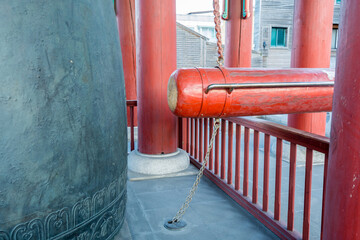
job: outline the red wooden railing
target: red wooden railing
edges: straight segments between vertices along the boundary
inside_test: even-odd
[[[244,208],[282,239],[309,239],[310,218],[313,151],[317,151],[325,154],[324,165],[324,177],[323,196],[325,192],[326,173],[329,145],[328,138],[291,128],[256,118],[232,118],[221,119],[221,130],[216,138],[214,149],[209,158],[209,162],[204,174]],[[206,147],[212,132],[213,119],[183,119],[178,121],[182,125],[180,133],[181,145],[190,155],[191,163],[200,168],[203,155],[206,151]],[[303,224],[302,235],[294,227],[295,199],[295,185],[297,146],[302,146],[306,148],[306,160],[305,171]],[[287,224],[280,220],[283,141],[290,142],[289,183],[287,217]],[[269,202],[270,144],[270,136],[276,137],[275,178],[274,212],[269,212]],[[264,151],[262,198],[262,203],[260,206],[258,197],[259,187],[259,142],[261,133],[264,134]],[[250,197],[249,193],[250,182],[249,175],[250,134],[253,130],[253,141],[252,192]],[[243,155],[241,160],[241,132],[244,128]],[[240,175],[241,161],[243,161],[242,190],[240,188],[241,179]],[[235,156],[232,155],[235,146]],[[235,140],[233,135],[235,127]],[[219,147],[221,141],[221,149]]]
[[[135,107],[137,107],[137,100],[127,100],[126,102],[128,107],[130,111],[130,147],[131,151],[133,151],[135,147],[134,127],[134,115]]]
[[[326,172],[328,161],[329,142],[328,138],[256,118],[240,118],[232,117],[221,120],[221,128],[215,139],[214,150],[210,152],[209,161],[204,174],[239,204],[282,239],[309,239],[310,221],[313,151],[324,153],[323,197],[325,194]],[[192,164],[199,168],[206,152],[208,143],[211,136],[214,119],[185,119],[179,118],[178,124],[179,128],[179,146],[189,153]],[[297,158],[297,146],[302,146],[306,148],[305,182],[304,187],[303,226],[302,233],[294,228],[296,164]],[[283,148],[283,141],[290,141],[289,186],[288,193],[287,224],[281,220],[281,195]],[[270,212],[269,207],[270,196],[269,192],[270,186],[269,182],[270,166],[270,136],[276,137],[275,177],[274,212]],[[264,134],[264,155],[262,204],[260,206],[258,197],[259,187],[259,152],[260,134]],[[131,150],[134,149],[134,122],[133,117],[134,109],[137,105],[135,101],[127,101],[127,105],[130,109],[131,127]],[[252,184],[251,189],[249,176],[250,164],[250,132],[253,132],[253,149]],[[243,144],[244,151],[241,157],[241,137],[242,128],[244,137]],[[243,160],[243,173],[241,177],[241,164]],[[323,215],[324,203],[322,205],[322,217]],[[251,196],[248,192],[252,189]],[[235,140],[233,135],[235,130]],[[235,150],[233,155],[234,145]]]

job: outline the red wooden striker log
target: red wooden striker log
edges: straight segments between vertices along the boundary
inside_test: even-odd
[[[176,115],[180,117],[216,117],[245,116],[312,112],[331,111],[332,107],[334,72],[328,69],[259,69],[233,68],[224,68],[203,68],[181,69],[177,70],[171,75],[168,85],[168,103],[171,111]]]

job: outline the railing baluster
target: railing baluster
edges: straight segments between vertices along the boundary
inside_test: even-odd
[[[195,122],[195,149],[194,158],[198,160],[199,160],[198,157],[198,142],[199,144],[198,137],[199,137],[198,134],[198,120],[196,117]]]
[[[178,148],[182,149],[183,147],[183,118],[179,117],[178,120]]]
[[[190,144],[189,137],[189,120],[191,119],[187,118],[186,119],[186,129],[185,140],[186,138],[185,142],[186,152],[188,152],[189,154],[190,150],[190,146],[189,142]]]
[[[281,204],[281,186],[282,166],[282,151],[283,147],[282,143],[282,139],[278,138],[277,137],[276,150],[276,172],[275,191],[275,198],[274,215],[274,219],[278,221],[280,220]]]
[[[182,129],[183,127],[182,134],[182,149],[185,150],[186,150],[187,146],[187,135],[186,137],[187,131],[187,123],[186,125],[187,120],[186,118],[182,118]]]
[[[190,138],[191,136],[190,143],[190,155],[193,156],[194,156],[194,119],[192,118],[190,118],[191,123]]]
[[[225,179],[226,169],[226,158],[225,160],[226,152],[226,120],[222,119],[221,122],[221,171],[220,175],[221,179]]]
[[[229,121],[228,124],[228,164],[227,169],[228,167],[227,176],[227,182],[228,184],[232,184],[233,170],[233,163],[232,165],[233,157],[233,123]]]
[[[205,158],[206,152],[207,154],[208,140],[208,120],[206,117],[204,120],[204,130],[203,145],[203,155]]]
[[[326,184],[327,178],[328,160],[328,153],[326,153],[324,157],[324,165],[323,188],[322,205],[321,229],[321,238],[319,239],[323,239],[323,225],[324,217],[325,201],[324,202],[326,191]]]
[[[245,127],[244,136],[244,171],[243,190],[243,194],[244,196],[248,196],[248,190],[249,172],[249,141],[250,133],[249,128]]]
[[[263,185],[263,211],[268,211],[269,193],[269,170],[270,152],[270,136],[267,134],[265,134],[264,143],[264,166]]]
[[[131,151],[133,151],[135,147],[134,146],[134,106],[130,106],[130,136],[131,134],[130,139]]]
[[[218,175],[219,175],[219,149],[220,133],[220,129],[219,129],[217,134],[215,138],[215,174]]]
[[[289,190],[288,207],[288,211],[287,228],[289,231],[293,231],[294,227],[294,209],[295,191],[295,187],[296,167],[296,158],[297,148],[296,144],[292,143],[291,142],[290,149],[290,163],[289,182]]]
[[[241,126],[237,124],[236,125],[236,141],[235,146],[236,150],[235,163],[235,190],[240,190],[240,162],[241,144]]]
[[[310,218],[311,198],[311,194],[312,176],[312,172],[313,154],[313,150],[308,148],[306,148],[306,165],[305,180],[304,201],[304,205],[303,226],[303,233],[302,237],[306,240],[309,239]]]
[[[252,197],[252,201],[253,203],[257,203],[258,201],[258,168],[259,150],[259,132],[256,130],[254,130],[254,145],[253,164],[253,180]]]
[[[202,162],[203,160],[203,155],[202,157],[203,153],[203,120],[201,117],[199,120],[199,162]]]
[[[210,152],[209,159],[209,170],[212,171],[213,169],[213,155],[214,157],[213,150],[214,152],[213,148]],[[213,129],[214,119],[212,118],[210,118],[209,125],[209,138],[211,138],[213,133]]]

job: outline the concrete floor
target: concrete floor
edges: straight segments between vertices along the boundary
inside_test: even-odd
[[[128,198],[126,216],[126,220],[120,233],[116,239],[129,240],[159,240],[180,239],[184,240],[191,239],[199,240],[204,239],[208,240],[227,239],[277,239],[279,238],[266,228],[229,197],[220,189],[205,177],[201,181],[199,187],[189,208],[183,218],[188,224],[184,229],[177,231],[169,231],[162,226],[166,220],[172,218],[185,199],[193,183],[195,176],[187,176],[137,181],[128,181]]]
[[[160,195],[170,190],[169,194],[177,201],[177,205],[170,207],[167,206],[174,203],[163,202],[161,211],[168,212],[165,217],[157,222],[157,230],[161,229],[162,231],[156,233],[168,236],[173,236],[166,230],[162,229],[162,225],[166,217],[171,217],[175,212],[185,198],[192,184],[194,177],[183,177],[174,179],[147,181],[143,183],[139,182],[129,182],[129,199],[136,199],[142,208],[143,207],[141,198],[147,194],[153,190],[160,193],[153,193],[161,199],[168,199]],[[322,154],[314,152],[314,162],[312,172],[311,206],[310,223],[310,239],[320,239],[323,180],[324,167]],[[187,221],[191,222],[193,217],[197,220],[198,216],[193,216],[190,212],[197,212],[199,208],[202,209],[206,208],[209,215],[215,207],[211,207],[210,203],[215,197],[219,201],[224,201],[221,205],[226,203],[230,205],[226,208],[235,208],[231,211],[238,211],[246,215],[248,220],[254,224],[261,225],[252,216],[247,213],[205,177],[201,184],[205,190],[199,189],[199,196],[195,197],[194,202],[191,206],[188,214],[185,218],[191,218]],[[302,233],[304,198],[305,168],[305,148],[298,147],[297,155],[295,197],[295,208],[294,227],[298,232]],[[281,196],[281,221],[287,223],[287,216],[289,181],[289,144],[284,141],[283,150]],[[275,164],[276,138],[271,137],[270,171],[269,180],[269,211],[274,212],[275,178]],[[258,202],[262,205],[263,180],[264,144],[264,134],[260,134],[258,181]],[[221,209],[218,219],[205,215],[205,218],[199,219],[199,222],[195,221],[195,232],[201,231],[199,228],[200,220],[207,219],[212,220],[205,225],[210,226],[221,225],[220,229],[226,228],[226,225],[231,223],[225,214],[221,214]],[[253,135],[251,132],[250,139],[249,174],[249,194],[251,197],[252,183]],[[243,144],[244,136],[241,136],[241,189],[242,191],[243,171]],[[184,239],[189,230],[185,229],[179,239]],[[224,237],[215,238],[219,236],[214,233],[210,239],[228,239]],[[144,213],[152,213],[145,204]],[[138,193],[137,189],[145,186],[144,192]],[[204,204],[198,203],[197,198],[204,200]],[[131,220],[129,220],[129,229],[133,228]],[[227,233],[232,234],[233,229],[228,228]],[[275,236],[271,234],[263,237],[275,238]],[[233,155],[235,157],[235,138],[234,140]],[[170,186],[166,187],[163,182],[169,182]],[[155,196],[152,196],[153,201],[157,201]],[[240,225],[246,225],[243,220]],[[151,239],[162,239],[164,238],[148,238]],[[226,159],[228,154],[226,147]],[[153,185],[151,188],[146,185]],[[135,239],[142,239],[135,236]],[[226,136],[226,146],[228,139]],[[132,193],[136,196],[132,198]],[[237,226],[238,222],[232,226]],[[229,237],[242,233],[237,233]],[[169,237],[164,239],[174,239]],[[137,141],[134,146],[137,147]],[[155,227],[150,229],[154,231]],[[204,196],[200,195],[205,192]],[[187,228],[191,229],[192,225]],[[262,232],[270,232],[267,230]],[[238,237],[235,239],[243,239]],[[235,167],[235,162],[232,166]],[[216,224],[211,221],[216,221]]]

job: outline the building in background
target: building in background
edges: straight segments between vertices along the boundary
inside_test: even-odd
[[[208,41],[211,42],[216,43],[216,37],[215,26],[214,21],[213,10],[210,11],[192,12],[191,12],[187,14],[177,14],[177,22],[180,23],[185,26],[196,32],[201,34],[208,38]],[[225,35],[225,24],[222,24],[221,28],[222,32],[222,39],[224,39]]]
[[[291,56],[292,40],[294,5],[294,0],[254,0],[254,13],[253,40],[252,63],[252,67],[286,68],[290,68]],[[216,61],[217,57],[216,40],[216,34],[214,26],[214,19],[212,10],[210,11],[193,12],[186,14],[177,14],[177,64],[178,68],[191,67],[212,67],[217,65]],[[340,18],[340,0],[334,0],[334,4],[332,46],[332,50],[330,67],[335,69],[336,52],[338,40],[338,29]],[[225,22],[222,20],[222,41],[225,42]]]
[[[252,63],[253,67],[290,67],[292,42],[293,20],[294,0],[254,0],[254,20],[253,43],[253,50]],[[333,20],[332,52],[331,63],[331,68],[335,67],[336,50],[338,39],[338,28],[340,17],[340,0],[334,0],[335,2]]]
[[[205,11],[201,12],[197,12],[186,14],[177,14],[177,68],[198,67],[213,67],[217,65],[217,59],[216,34],[214,24],[214,18],[211,11]],[[222,26],[222,36],[224,36],[225,28],[223,23]]]

